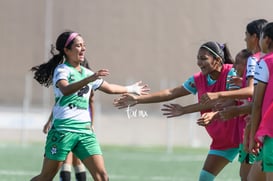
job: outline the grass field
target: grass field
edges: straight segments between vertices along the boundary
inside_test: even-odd
[[[108,173],[111,181],[194,181],[198,180],[199,172],[202,166],[207,153],[207,149],[193,148],[174,148],[173,153],[166,153],[166,149],[161,147],[136,147],[102,146],[102,148]],[[1,143],[0,148],[1,161],[0,164],[0,181],[28,181],[33,176],[38,174],[40,170],[42,162],[43,148],[43,143],[34,143],[22,146],[18,144],[7,144]],[[222,173],[218,176],[216,180],[227,181],[239,181],[238,171],[239,169],[239,164],[236,159],[232,164],[228,165]],[[58,176],[57,175],[53,181],[59,181]],[[88,180],[93,180],[88,174]],[[73,180],[75,180],[73,175]]]

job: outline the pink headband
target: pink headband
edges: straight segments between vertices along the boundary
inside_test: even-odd
[[[77,33],[71,33],[68,39],[66,40],[65,47],[67,47],[70,42],[77,36],[80,34]]]

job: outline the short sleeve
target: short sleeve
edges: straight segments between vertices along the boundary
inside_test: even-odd
[[[195,83],[193,75],[192,77],[191,77],[182,84],[183,87],[188,91],[193,94],[196,94],[197,92],[196,86]]]
[[[262,60],[257,64],[254,77],[255,81],[258,81],[265,83],[268,83],[269,77],[269,72],[266,62],[263,60]],[[256,83],[258,82],[254,82]]]
[[[92,87],[93,90],[97,90],[102,84],[104,80],[102,79],[98,79],[96,80],[92,82],[91,81]]]
[[[53,80],[53,85],[57,85],[55,84],[60,80],[68,80],[69,72],[69,71],[65,66],[61,65],[59,67],[58,65],[54,71]]]
[[[246,77],[254,77],[256,64],[257,64],[257,59],[255,57],[251,56],[247,59],[246,75]]]

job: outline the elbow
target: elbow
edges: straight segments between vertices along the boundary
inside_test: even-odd
[[[73,92],[70,91],[66,89],[62,89],[61,91],[64,96],[68,96],[72,94]]]

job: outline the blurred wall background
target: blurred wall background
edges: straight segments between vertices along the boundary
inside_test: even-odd
[[[196,54],[201,44],[207,41],[215,41],[228,44],[234,56],[238,52],[245,47],[244,37],[246,24],[255,19],[262,18],[272,20],[272,11],[273,1],[269,0],[260,1],[256,0],[245,0],[241,1],[233,0],[226,1],[212,0],[95,0],[83,0],[79,1],[69,0],[46,0],[42,1],[32,0],[10,0],[0,2],[1,41],[0,48],[1,59],[0,74],[0,107],[2,116],[7,115],[1,122],[7,122],[10,115],[6,113],[13,109],[12,115],[19,113],[20,120],[25,120],[25,114],[36,109],[42,109],[43,113],[38,112],[42,117],[36,118],[41,122],[37,128],[45,122],[53,102],[52,88],[46,88],[42,87],[32,79],[32,75],[29,71],[31,67],[47,61],[49,57],[50,45],[55,43],[57,36],[65,30],[73,30],[81,33],[87,43],[87,58],[93,70],[97,70],[101,68],[108,68],[112,74],[104,79],[109,82],[125,85],[141,80],[149,85],[152,92],[161,89],[180,85],[190,76],[199,70],[196,64]],[[194,127],[187,121],[174,121],[171,125],[171,129],[178,129],[179,135],[168,133],[166,127],[170,126],[160,112],[161,104],[147,105],[139,105],[133,109],[146,111],[149,116],[145,118],[138,118],[134,121],[128,122],[127,111],[114,109],[111,103],[116,96],[103,94],[97,91],[95,97],[97,104],[97,117],[107,121],[101,121],[101,131],[97,131],[104,143],[117,143],[110,140],[122,140],[108,135],[117,135],[118,131],[130,130],[126,135],[135,134],[134,127],[139,127],[140,131],[146,126],[151,130],[157,132],[155,139],[162,140],[161,135],[164,139],[170,134],[178,140],[182,137],[190,137],[193,132],[186,132],[187,136],[181,133],[185,129]],[[188,96],[174,101],[186,105],[196,102],[195,96]],[[162,142],[153,140],[147,142],[147,134],[145,142],[128,140],[128,143],[162,144]],[[177,119],[196,119],[191,114]],[[162,126],[157,129],[158,122],[149,120],[162,120]],[[108,121],[118,116],[115,123]],[[183,144],[180,140],[174,143]],[[118,128],[113,129],[112,124]]]

